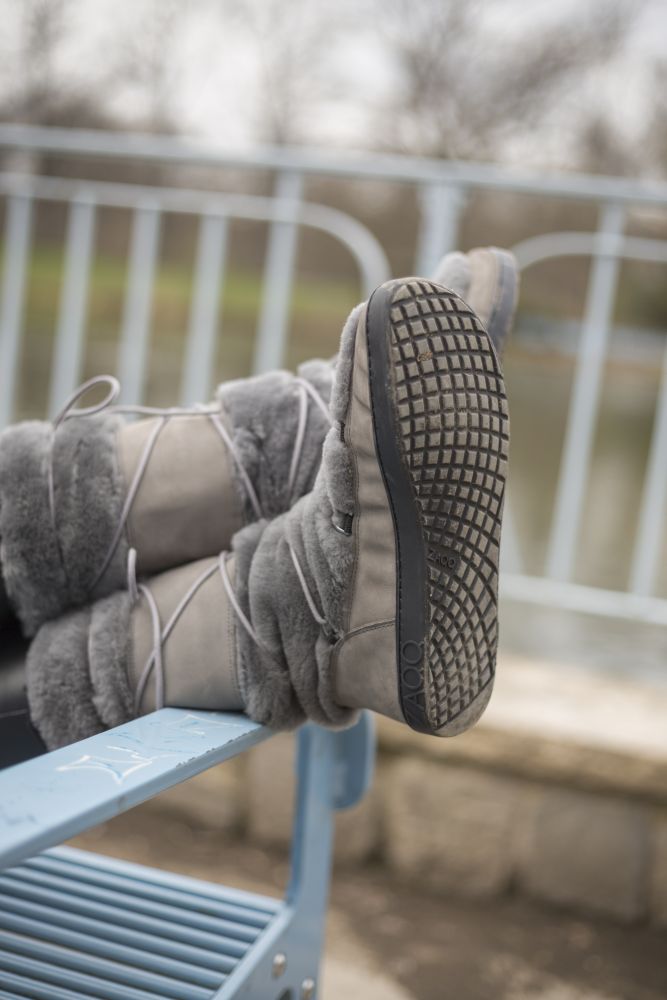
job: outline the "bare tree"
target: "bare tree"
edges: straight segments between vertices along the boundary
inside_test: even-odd
[[[256,108],[257,130],[263,140],[275,144],[288,144],[301,141],[306,131],[309,117],[317,112],[320,103],[335,87],[335,74],[331,73],[327,58],[341,26],[340,10],[337,15],[328,4],[314,3],[310,0],[223,0],[221,8],[227,26],[240,30],[254,53],[257,61],[257,98]]]
[[[5,115],[25,121],[47,121],[62,97],[62,85],[56,65],[58,53],[69,26],[68,17],[70,10],[70,0],[24,0],[19,11],[17,30],[13,37],[8,56],[10,68],[2,110]]]
[[[499,40],[484,23],[491,6],[490,0],[383,0],[382,29],[399,77],[393,107],[381,120],[382,131],[394,147],[441,157],[482,158],[494,155],[497,143],[519,131],[524,132],[538,124],[549,109],[591,69],[604,63],[617,49],[638,6],[614,0],[598,0],[577,14],[562,16],[548,24],[541,21],[515,38],[508,34]]]
[[[655,172],[662,176],[667,176],[667,57],[657,61],[653,68],[653,83],[651,89],[653,97],[653,105],[646,132],[645,141],[641,144],[647,151],[650,158],[651,165]]]
[[[145,126],[157,131],[173,131],[176,127],[173,99],[178,87],[178,70],[175,56],[180,31],[188,11],[186,6],[177,0],[149,0],[144,3],[137,23],[117,36],[113,41],[111,57],[111,77],[134,90],[141,109],[141,117]]]
[[[69,36],[76,33],[83,0],[23,0],[18,10],[14,0],[1,0],[0,15],[14,14],[13,19],[5,15],[5,25],[3,63],[4,76],[0,99],[0,118],[28,123],[78,127],[114,128],[118,124],[107,108],[106,99],[112,81],[108,53],[102,58],[92,59],[85,69],[78,65],[74,66],[65,58],[64,49]]]
[[[580,167],[586,171],[612,174],[618,176],[635,176],[649,165],[648,147],[643,143],[629,142],[626,136],[620,134],[608,116],[601,112],[593,113],[584,123],[578,141]]]

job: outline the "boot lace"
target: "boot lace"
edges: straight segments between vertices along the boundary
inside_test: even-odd
[[[116,403],[121,391],[120,383],[114,376],[104,375],[89,379],[76,389],[52,422],[53,435],[64,421],[102,413],[134,415],[159,418],[147,439],[128,490],[112,540],[90,590],[94,590],[108,568],[118,545],[159,437],[169,420],[185,416],[207,416],[232,458],[256,518],[260,521],[264,514],[259,498],[232,438],[224,424],[222,403],[189,407],[158,408],[140,405],[120,405]],[[127,588],[132,605],[144,598],[149,610],[152,635],[152,647],[139,677],[134,700],[135,713],[139,714],[149,680],[155,671],[155,709],[163,708],[165,703],[164,645],[189,604],[206,581],[218,571],[231,606],[241,625],[254,641],[266,654],[272,655],[271,650],[261,641],[240,605],[230,580],[227,565],[229,553],[224,552],[193,581],[164,625],[161,620],[158,604],[149,586],[137,579],[137,549],[129,548],[127,567]],[[331,419],[327,405],[315,388],[302,377],[295,377],[294,384],[298,392],[298,411],[297,428],[287,478],[287,494],[291,505],[303,451],[310,409],[309,402],[313,402],[331,424]],[[62,566],[65,571],[65,564],[58,534],[55,498],[55,483],[52,447],[47,468],[47,485],[50,516]],[[320,627],[326,627],[325,619],[318,613],[295,553],[290,544],[290,552],[309,607]],[[101,402],[85,407],[75,406],[89,391],[100,385],[106,385],[108,390]]]
[[[102,375],[91,378],[76,389],[51,423],[54,435],[60,425],[68,419],[102,413],[136,415],[159,418],[147,439],[128,490],[113,537],[90,590],[93,591],[107,571],[125,529],[130,513],[159,437],[169,420],[185,416],[202,415],[207,417],[230,454],[245,489],[256,519],[261,520],[265,515],[254,486],[231,436],[224,424],[222,403],[189,407],[158,408],[139,405],[120,405],[116,403],[121,391],[120,383],[114,376]],[[299,398],[299,410],[296,434],[287,477],[287,491],[289,504],[293,503],[293,494],[303,451],[310,409],[308,400],[312,400],[331,424],[331,418],[324,400],[311,384],[301,377],[295,377],[294,382]],[[57,529],[53,451],[51,447],[47,471],[48,502],[54,535],[59,548],[60,562],[66,570]],[[101,385],[109,387],[107,393],[101,401],[88,407],[75,406],[91,389]]]
[[[240,624],[254,642],[265,654],[274,657],[275,653],[259,636],[240,605],[229,576],[227,565],[230,555],[229,551],[220,553],[216,561],[206,568],[191,584],[163,627],[157,602],[149,586],[136,580],[136,550],[132,548],[128,552],[127,587],[131,601],[134,605],[143,597],[147,602],[151,621],[152,647],[138,680],[134,701],[135,715],[141,714],[141,706],[150,677],[155,671],[155,688],[154,697],[156,710],[165,707],[165,687],[164,646],[186,608],[203,584],[218,572],[230,604]],[[330,627],[325,617],[318,611],[296,553],[289,543],[290,554],[304,595],[314,619],[329,642],[333,642],[339,637]]]

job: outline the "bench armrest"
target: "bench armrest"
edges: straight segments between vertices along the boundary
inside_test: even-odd
[[[238,754],[270,737],[272,731],[253,722],[241,714],[204,712],[167,708],[90,738],[6,769],[0,773],[0,869],[14,865],[26,858],[102,822],[203,771]]]

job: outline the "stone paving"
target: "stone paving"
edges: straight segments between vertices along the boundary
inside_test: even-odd
[[[464,900],[412,891],[376,866],[353,867],[342,863],[334,874],[321,1000],[664,1000],[667,995],[667,934],[645,925],[623,927],[602,919],[578,917],[516,897]],[[287,875],[283,854],[219,836],[219,832],[193,829],[175,815],[150,803],[76,839],[77,846],[261,891],[280,893]]]

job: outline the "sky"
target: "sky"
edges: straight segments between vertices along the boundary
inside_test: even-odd
[[[179,132],[200,136],[233,147],[248,147],[257,141],[257,107],[262,93],[258,84],[261,68],[257,47],[238,23],[231,0],[189,0],[177,32],[164,42],[168,50],[169,78],[169,109]],[[311,0],[305,1],[302,16],[330,9],[347,26],[336,41],[317,52],[317,58],[325,60],[331,92],[315,102],[302,131],[304,142],[314,145],[340,144],[360,149],[368,144],[369,108],[389,103],[400,83],[383,47],[372,16],[356,16],[371,9],[366,0]],[[645,120],[652,103],[648,67],[655,57],[665,53],[667,36],[667,0],[647,0],[621,52],[605,73],[590,73],[581,91],[564,99],[549,127],[513,140],[502,152],[505,159],[537,162],[567,157],[566,152],[557,148],[559,134],[558,119],[579,115],[582,107],[601,106],[610,112],[615,124],[631,141]],[[83,88],[99,76],[99,68],[124,38],[134,45],[156,44],[145,28],[157,6],[154,0],[77,0],[70,13],[67,35],[59,54],[60,71]],[[499,40],[521,33],[567,9],[579,8],[582,0],[497,0],[489,4],[485,19]],[[103,84],[103,102],[130,122],[141,120],[146,104],[138,88],[119,71]],[[0,0],[6,24],[0,40],[0,86],[10,86],[13,71],[12,54],[18,36],[20,5],[15,0]]]

